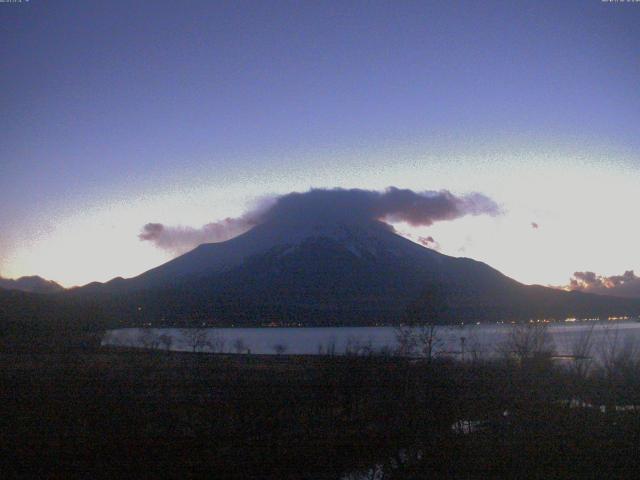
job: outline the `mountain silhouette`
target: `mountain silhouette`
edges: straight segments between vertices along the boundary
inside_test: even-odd
[[[45,279],[39,276],[24,276],[17,279],[8,279],[0,277],[0,288],[11,290],[17,290],[26,292],[41,293],[53,293],[62,291],[65,289],[60,285],[53,281]]]
[[[546,287],[523,285],[485,264],[471,259],[447,256],[417,244],[395,233],[389,225],[376,221],[350,222],[270,221],[226,242],[206,244],[129,280],[118,278],[104,284],[95,283],[75,290],[72,295],[89,297],[104,304],[105,308],[125,324],[146,322],[197,324],[254,325],[271,324],[330,325],[364,325],[424,321],[447,322],[536,319],[633,314],[640,312],[640,301],[574,292],[568,292]]]

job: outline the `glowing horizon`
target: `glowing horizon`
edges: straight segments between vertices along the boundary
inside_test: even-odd
[[[590,270],[609,275],[640,267],[632,262],[634,245],[629,239],[638,238],[632,222],[623,227],[616,225],[616,216],[605,213],[633,200],[640,175],[633,175],[623,169],[614,171],[582,164],[565,162],[554,167],[539,159],[526,171],[495,162],[490,171],[461,164],[443,169],[436,167],[427,171],[396,172],[395,177],[413,178],[402,186],[418,190],[448,188],[457,194],[476,190],[488,195],[503,206],[505,213],[498,217],[470,217],[418,228],[396,223],[399,232],[410,234],[415,242],[419,236],[433,236],[438,243],[440,252],[454,256],[466,256],[486,263],[518,281],[546,285],[566,285],[574,271]],[[171,254],[139,241],[137,236],[146,222],[159,221],[166,224],[198,227],[211,221],[240,215],[254,200],[271,192],[251,198],[239,191],[200,188],[194,189],[185,184],[187,191],[175,190],[169,194],[142,195],[134,202],[119,201],[59,220],[54,231],[45,232],[19,248],[4,262],[3,276],[14,277],[36,274],[56,281],[66,287],[111,279],[117,276],[134,276],[173,258]],[[601,241],[576,240],[576,232],[589,226],[595,216],[606,230],[620,232],[608,240],[609,248],[603,249]],[[375,178],[362,178],[362,183],[376,187],[384,182],[378,172]],[[278,193],[304,189],[284,182]],[[573,194],[567,195],[565,177],[571,177]],[[404,168],[410,169],[417,160],[407,160]],[[342,187],[359,187],[344,181]],[[531,225],[532,221],[540,225],[535,230]],[[219,204],[215,211],[208,206]],[[229,202],[235,196],[237,202]]]
[[[62,6],[36,1],[1,7],[3,26],[0,45],[10,66],[0,80],[0,100],[5,107],[0,130],[0,275],[10,278],[36,274],[68,286],[137,275],[170,259],[172,255],[137,239],[143,225],[152,222],[197,228],[222,218],[239,216],[260,198],[316,188],[359,188],[379,191],[391,185],[416,191],[447,189],[457,194],[481,192],[505,207],[500,217],[467,217],[426,227],[396,226],[413,238],[432,236],[442,253],[479,259],[524,284],[566,285],[575,271],[590,271],[607,277],[640,268],[635,242],[640,232],[635,206],[640,183],[639,66],[633,49],[620,46],[637,44],[640,7],[592,2],[534,2],[525,8],[508,2],[395,5],[392,15],[387,4],[374,2],[365,8],[343,5],[269,6],[257,1],[235,8],[225,3],[197,2],[187,9],[164,0],[148,5],[115,2],[106,8],[91,2]]]

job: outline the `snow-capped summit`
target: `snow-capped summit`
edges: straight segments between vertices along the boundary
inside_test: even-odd
[[[392,227],[382,222],[375,221],[343,223],[320,222],[316,220],[305,222],[270,222],[259,225],[239,236],[224,242],[203,244],[191,251],[147,272],[131,280],[132,286],[147,288],[165,284],[170,284],[193,275],[199,276],[219,273],[240,266],[249,259],[278,247],[284,251],[289,251],[312,239],[323,239],[335,242],[357,256],[369,255],[373,256],[390,255],[398,258],[420,256],[433,257],[435,253],[394,233]]]

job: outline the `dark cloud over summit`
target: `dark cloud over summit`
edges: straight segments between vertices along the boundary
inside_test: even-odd
[[[303,225],[313,223],[359,223],[378,220],[390,223],[405,222],[413,226],[429,226],[436,222],[452,220],[468,215],[497,215],[501,210],[494,201],[478,192],[458,197],[447,190],[418,192],[390,187],[381,192],[357,189],[315,189],[302,193],[295,192],[267,200],[238,218],[230,218],[207,224],[200,228],[184,227],[169,227],[159,223],[150,223],[144,226],[139,238],[176,253],[181,253],[203,243],[224,241],[248,230],[256,225],[264,223],[285,223],[293,225]]]
[[[374,220],[380,220],[392,223],[397,222],[405,222],[414,226],[428,226],[438,221],[451,220],[467,215],[494,214],[500,213],[497,204],[483,194],[475,193],[464,196],[457,196],[446,190],[436,191],[415,192],[411,190],[390,187],[383,192],[357,189],[334,189],[328,190],[316,189],[303,193],[294,192],[278,198],[272,207],[265,211],[263,217],[265,221],[310,222],[341,222],[350,223]]]

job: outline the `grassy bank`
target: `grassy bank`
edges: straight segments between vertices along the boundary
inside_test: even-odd
[[[2,384],[2,479],[20,476],[46,478],[137,476],[233,478],[366,478],[357,475],[384,471],[384,478],[598,478],[628,478],[636,473],[640,429],[640,412],[616,409],[614,405],[640,403],[633,375],[610,378],[599,375],[586,376],[557,367],[547,360],[482,362],[462,364],[448,361],[418,362],[391,357],[314,357],[222,355],[91,349],[85,348],[58,352],[5,352],[0,354],[0,380]]]

